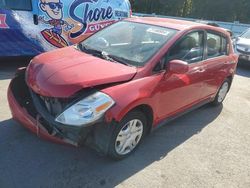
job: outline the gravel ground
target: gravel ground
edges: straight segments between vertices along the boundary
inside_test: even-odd
[[[115,162],[99,155],[90,149],[86,148],[76,148],[55,144],[41,139],[32,134],[13,120],[8,107],[6,95],[8,85],[19,63],[0,63],[0,70],[0,188],[25,187],[25,188],[42,187],[136,187],[179,187],[228,187],[250,188],[250,69],[239,68],[233,83],[232,88],[225,101],[223,107],[211,107],[207,105],[184,116],[160,128],[147,137],[137,151],[128,158],[122,161]]]

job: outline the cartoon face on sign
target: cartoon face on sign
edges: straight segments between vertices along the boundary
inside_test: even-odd
[[[53,26],[49,29],[44,29],[41,33],[46,40],[51,44],[56,47],[63,47],[68,46],[68,44],[62,35],[63,27],[64,26],[65,26],[64,30],[67,31],[71,30],[74,26],[75,25],[69,24],[65,21],[63,19],[63,5],[61,1],[59,0],[40,0],[39,5],[40,9],[51,19],[49,20],[45,20],[43,16],[39,16],[39,20],[45,24],[47,24]]]
[[[41,0],[40,7],[42,11],[46,12],[49,17],[53,19],[61,20],[63,17],[63,10],[62,12],[63,4],[59,1],[61,0]]]

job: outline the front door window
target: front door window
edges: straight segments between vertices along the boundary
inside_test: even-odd
[[[168,54],[168,61],[176,59],[185,61],[189,63],[193,63],[201,61],[203,59],[204,45],[204,33],[202,32],[200,32],[196,31],[198,32],[193,32],[185,36],[178,42],[176,44],[170,51]]]

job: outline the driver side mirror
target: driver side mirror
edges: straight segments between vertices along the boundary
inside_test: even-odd
[[[187,72],[188,72],[189,68],[188,63],[184,61],[180,60],[171,60],[168,64],[167,69],[170,73],[179,74],[183,74]]]

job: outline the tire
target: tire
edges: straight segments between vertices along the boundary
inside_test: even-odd
[[[111,158],[118,160],[125,158],[135,151],[135,150],[141,142],[144,137],[147,130],[147,120],[145,116],[142,112],[138,111],[132,111],[126,115],[116,127],[113,132],[109,147],[109,153],[108,153]]]
[[[230,80],[228,79],[226,79],[222,84],[216,95],[216,98],[215,96],[213,103],[212,101],[212,105],[217,106],[222,104],[229,90],[230,86]]]

